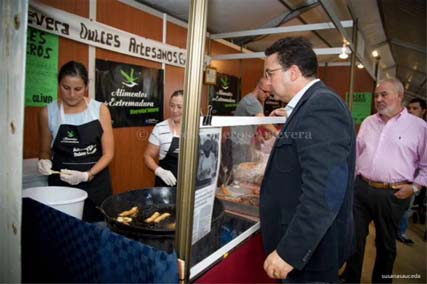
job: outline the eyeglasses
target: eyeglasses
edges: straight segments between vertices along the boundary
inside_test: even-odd
[[[267,79],[271,79],[271,77],[273,74],[275,72],[279,70],[283,70],[283,67],[277,67],[279,68],[271,69],[266,69],[265,72],[265,76]]]

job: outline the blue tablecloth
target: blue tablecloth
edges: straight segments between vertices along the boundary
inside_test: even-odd
[[[124,237],[94,224],[84,222],[33,200],[28,198],[23,198],[22,236],[22,282],[75,282],[122,283],[178,283],[177,257],[175,253],[169,254],[138,242]]]

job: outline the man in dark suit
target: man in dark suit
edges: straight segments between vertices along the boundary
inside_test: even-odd
[[[351,114],[342,100],[316,77],[317,67],[317,59],[310,43],[304,38],[289,37],[279,40],[266,50],[265,72],[275,97],[286,103],[288,118],[281,131],[272,150],[261,188],[260,211],[261,224],[264,246],[268,255],[264,263],[264,269],[270,277],[292,283],[297,282],[338,282],[338,270],[354,249],[354,229],[352,213],[352,193],[355,165],[355,131]]]

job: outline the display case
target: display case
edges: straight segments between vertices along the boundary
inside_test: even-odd
[[[216,199],[221,201],[224,207],[224,215],[219,226],[212,227],[210,233],[192,246],[192,250],[200,248],[200,242],[207,238],[211,240],[216,238],[216,242],[211,242],[208,249],[198,262],[191,261],[190,280],[195,281],[208,272],[231,253],[236,250],[249,238],[258,232],[260,228],[259,217],[259,200],[260,188],[265,168],[267,164],[269,155],[275,141],[275,137],[269,134],[265,129],[264,125],[274,125],[278,130],[285,121],[285,117],[243,117],[213,116],[209,125],[204,125],[201,120],[201,129],[208,128],[221,128],[220,163],[215,195]],[[241,126],[245,127],[250,126],[253,130],[253,134],[242,136],[237,134]],[[242,158],[244,151],[246,155]]]

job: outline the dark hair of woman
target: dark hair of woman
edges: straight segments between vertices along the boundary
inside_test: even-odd
[[[178,96],[183,96],[183,90],[177,90],[172,93],[171,98]]]
[[[65,76],[80,77],[83,81],[86,86],[88,83],[88,73],[86,67],[82,64],[78,62],[74,61],[70,61],[66,63],[61,67],[61,68],[58,75],[58,84]]]

